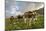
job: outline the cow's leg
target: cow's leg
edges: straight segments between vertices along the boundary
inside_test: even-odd
[[[37,20],[37,15],[35,19]]]
[[[37,20],[37,16],[35,16],[34,21]]]
[[[26,23],[26,18],[24,18],[24,23]]]
[[[31,24],[32,18],[29,18],[29,27]]]
[[[26,23],[26,19],[24,15],[23,17],[24,21],[24,23]]]
[[[35,22],[37,19],[36,15],[34,18],[33,16],[33,23],[35,24],[37,22]]]
[[[38,19],[36,18],[34,18],[34,21]]]

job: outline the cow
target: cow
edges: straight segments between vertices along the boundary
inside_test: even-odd
[[[24,14],[24,18],[25,24],[28,19],[29,17],[29,20],[32,16],[32,12],[28,11],[30,12],[25,12]]]
[[[17,21],[22,22],[23,18],[23,16],[22,15],[18,15],[17,17]]]
[[[12,15],[10,18],[10,24],[12,24],[14,19],[14,17]]]
[[[25,24],[27,22],[29,22],[29,26],[31,23],[31,21],[35,20],[36,16],[36,12],[34,12],[28,11],[30,12],[25,12],[23,17],[24,19]]]

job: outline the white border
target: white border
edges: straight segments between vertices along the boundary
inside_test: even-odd
[[[0,31],[5,31],[5,0],[0,0]],[[45,20],[44,18],[45,21],[44,22],[45,28],[43,29],[36,29],[32,30],[34,29],[30,30],[18,30],[21,31],[46,31],[46,13],[45,15],[46,11],[46,6],[45,6],[44,15]],[[18,0],[20,1],[27,1],[38,2],[44,2],[45,5],[46,5],[46,1],[44,0]],[[16,0],[16,1],[17,1],[17,0]]]
[[[5,6],[4,8],[5,3],[4,5],[4,0],[0,0],[0,31],[4,31],[5,29],[5,12],[4,14],[5,10],[4,12]]]

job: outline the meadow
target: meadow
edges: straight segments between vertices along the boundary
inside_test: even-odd
[[[23,18],[21,22],[20,19],[18,22],[15,18],[14,21],[11,23],[13,24],[9,24],[12,22],[8,19],[10,18],[6,18],[5,21],[5,30],[20,30],[31,29],[39,29],[44,28],[44,16],[38,16],[37,19],[38,20],[32,21],[30,26],[27,24],[30,22],[24,23]]]

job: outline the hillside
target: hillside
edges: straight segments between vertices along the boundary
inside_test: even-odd
[[[44,8],[40,8],[40,9],[33,11],[36,12],[41,15],[44,15]]]

